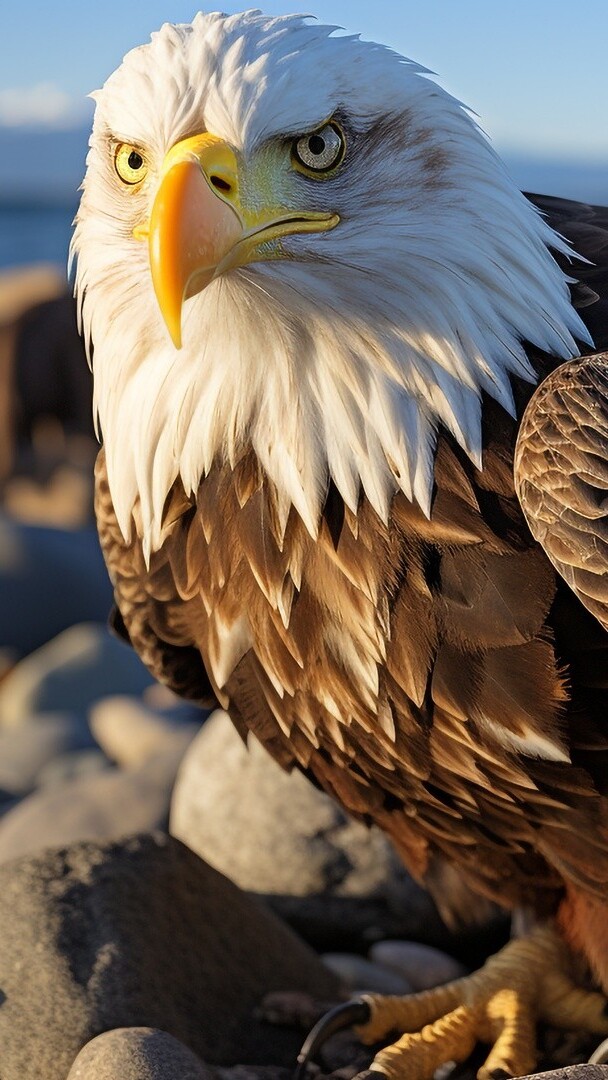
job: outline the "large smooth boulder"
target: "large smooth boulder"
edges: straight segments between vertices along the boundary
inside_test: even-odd
[[[286,774],[252,736],[245,747],[226,713],[219,710],[211,716],[186,753],[179,770],[171,804],[170,831],[242,888],[263,896],[273,909],[318,946],[333,949],[389,936],[406,936],[439,941],[446,935],[430,897],[409,876],[379,829],[369,829],[349,818],[333,800],[313,786],[298,770]]]
[[[119,844],[79,844],[32,859],[22,859],[0,867],[0,1036],[2,1080],[64,1080],[82,1048],[100,1033],[123,1027],[157,1028],[173,1036],[203,1060],[213,1064],[292,1064],[302,1039],[299,1033],[266,1025],[254,1017],[254,1009],[267,992],[296,988],[330,1000],[337,998],[337,982],[308,947],[271,914],[173,838],[158,834],[136,837]]]

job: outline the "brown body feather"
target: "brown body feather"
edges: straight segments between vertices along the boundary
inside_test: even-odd
[[[395,498],[387,528],[363,498],[355,517],[330,488],[317,541],[312,540],[294,510],[282,521],[274,491],[250,452],[233,469],[217,465],[202,482],[195,503],[176,485],[167,501],[165,539],[147,571],[139,542],[125,543],[116,522],[107,485],[103,450],[97,466],[97,510],[100,532],[122,619],[134,646],[157,677],[199,701],[213,694],[228,707],[240,732],[252,731],[284,767],[300,766],[356,816],[377,823],[390,834],[413,873],[432,886],[440,859],[458,864],[472,888],[505,904],[525,903],[544,913],[557,909],[566,882],[574,892],[608,904],[608,728],[608,634],[561,579],[528,528],[514,488],[513,461],[518,425],[494,401],[485,401],[483,471],[478,472],[445,432],[438,440],[431,519],[400,495]],[[608,214],[554,200],[558,228],[586,255],[585,228],[598,251],[608,243]],[[606,266],[583,271],[590,281],[574,288],[574,299],[589,320],[600,346],[608,335]],[[540,353],[532,357],[542,378],[555,364]],[[532,391],[517,386],[519,416]]]

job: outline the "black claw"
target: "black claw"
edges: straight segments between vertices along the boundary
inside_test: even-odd
[[[337,1006],[329,1011],[317,1022],[308,1035],[297,1058],[297,1066],[292,1080],[305,1080],[307,1066],[325,1042],[336,1033],[355,1025],[363,1024],[369,1021],[371,1014],[370,1006],[362,999],[357,999]]]

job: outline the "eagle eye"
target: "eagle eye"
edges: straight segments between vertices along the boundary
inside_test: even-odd
[[[343,159],[346,147],[344,135],[340,127],[335,121],[331,121],[316,131],[296,138],[293,143],[292,150],[293,161],[296,168],[308,175],[317,176],[329,173],[336,169]]]
[[[118,175],[123,182],[132,186],[140,183],[146,176],[148,169],[146,161],[140,150],[136,147],[130,144],[120,144],[117,148],[115,154],[115,168]]]

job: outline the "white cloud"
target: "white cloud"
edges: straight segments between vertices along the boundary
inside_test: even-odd
[[[59,129],[71,128],[77,125],[90,115],[90,107],[87,102],[74,99],[54,83],[47,82],[24,88],[14,88],[0,89],[0,125],[7,127],[38,126]]]

